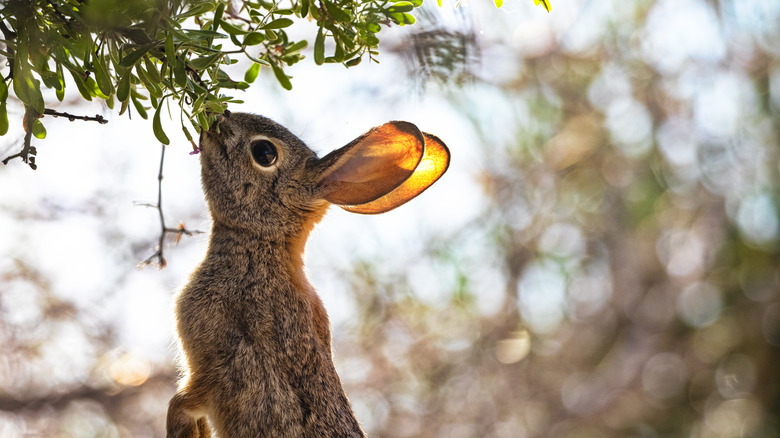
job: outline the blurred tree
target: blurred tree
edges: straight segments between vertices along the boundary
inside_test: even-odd
[[[550,38],[501,40],[496,35],[525,35],[522,23],[510,23],[480,37],[504,42],[497,47],[483,46],[480,53],[500,52],[468,87],[455,89],[449,99],[469,118],[480,139],[481,163],[471,163],[489,201],[474,222],[444,241],[432,238],[414,268],[399,266],[388,272],[386,258],[367,259],[351,274],[360,316],[345,342],[367,370],[348,392],[362,394],[373,414],[371,432],[378,436],[553,437],[697,437],[780,436],[780,233],[780,51],[780,9],[763,3],[667,1],[584,6],[581,17]],[[447,298],[430,302],[431,274]],[[582,21],[601,30],[583,29]]]

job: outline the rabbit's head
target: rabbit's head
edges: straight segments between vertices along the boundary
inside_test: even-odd
[[[228,226],[281,237],[297,233],[308,223],[317,222],[332,202],[349,211],[366,214],[381,213],[401,205],[426,189],[446,171],[449,161],[449,151],[438,138],[421,132],[409,122],[391,122],[371,130],[347,145],[320,158],[299,139],[282,126],[264,117],[250,114],[225,112],[211,129],[201,135],[202,180],[206,197],[213,219]]]

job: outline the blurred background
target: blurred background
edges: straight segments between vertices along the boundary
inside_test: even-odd
[[[321,154],[341,146],[371,127],[390,119],[410,120],[448,143],[454,157],[448,174],[416,200],[383,216],[356,216],[334,208],[310,238],[305,262],[332,318],[336,366],[359,419],[372,437],[780,437],[780,1],[766,0],[553,1],[550,15],[529,0],[506,1],[500,10],[487,0],[445,1],[441,8],[428,1],[415,26],[387,29],[378,65],[316,67],[308,60],[291,67],[294,90],[282,91],[268,70],[232,109],[262,113],[284,124]],[[166,405],[175,390],[172,295],[203,256],[208,234],[165,242],[166,269],[135,267],[154,252],[160,229],[156,210],[134,204],[156,201],[160,147],[146,121],[129,119],[74,96],[58,109],[80,114],[103,114],[111,123],[48,121],[48,138],[38,142],[37,171],[15,160],[0,169],[0,437],[163,437]],[[168,225],[208,231],[209,223],[200,187],[198,159],[183,136],[172,138],[164,167],[163,202]],[[21,126],[0,140],[3,158],[21,145]],[[21,107],[9,108],[12,119],[21,120]],[[302,23],[300,32],[311,38],[312,30]]]

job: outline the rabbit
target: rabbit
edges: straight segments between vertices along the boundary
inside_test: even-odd
[[[167,438],[201,438],[215,435],[222,438],[291,437],[365,437],[342,387],[332,360],[330,326],[324,305],[304,274],[302,257],[307,237],[332,203],[354,213],[375,214],[391,210],[421,193],[447,170],[451,154],[442,141],[407,122],[390,122],[370,130],[345,146],[320,158],[286,128],[260,115],[224,112],[210,129],[200,134],[202,186],[213,222],[206,255],[175,298],[176,328],[181,349],[182,375],[178,392],[170,399],[167,416]]]

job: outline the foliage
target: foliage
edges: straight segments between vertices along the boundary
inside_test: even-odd
[[[73,0],[9,0],[0,12],[0,26],[4,48],[0,53],[9,61],[10,73],[0,83],[0,135],[8,132],[7,100],[12,93],[23,102],[25,109],[24,126],[27,133],[23,150],[18,155],[35,169],[35,148],[30,146],[30,137],[43,138],[46,132],[40,119],[46,110],[42,88],[52,89],[60,102],[65,97],[66,78],[71,78],[83,100],[102,99],[111,109],[118,105],[120,114],[135,112],[145,119],[152,113],[154,134],[164,144],[170,143],[160,121],[162,111],[173,101],[179,106],[183,132],[197,150],[190,129],[207,128],[228,103],[237,101],[227,91],[245,89],[257,78],[261,66],[269,67],[282,87],[289,89],[293,86],[284,68],[302,60],[309,41],[292,39],[287,33],[296,20],[313,20],[318,26],[313,51],[315,64],[341,63],[348,67],[358,65],[365,56],[375,62],[381,26],[413,24],[416,20],[408,13],[422,4],[422,0],[267,0],[232,2],[221,0],[111,0],[95,1]],[[224,68],[238,62],[241,56],[253,61],[241,79],[230,77]],[[325,51],[329,40],[334,49]]]

